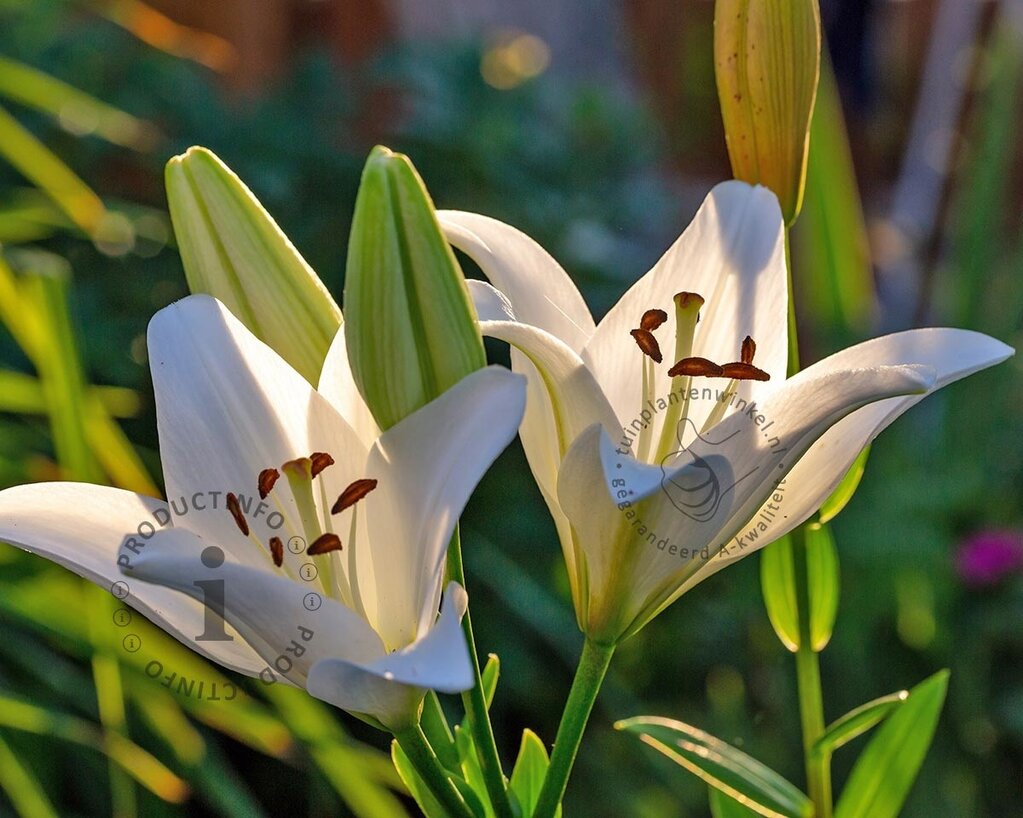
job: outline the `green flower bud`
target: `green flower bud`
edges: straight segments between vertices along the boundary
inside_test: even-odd
[[[809,144],[809,131],[820,71],[821,30],[818,0],[716,0],[714,45],[717,85],[731,164],[735,178],[770,188],[779,199],[787,223],[792,224],[801,209]]]
[[[349,358],[356,383],[381,429],[386,429],[435,398],[470,373],[485,365],[485,354],[476,316],[461,269],[439,226],[432,203],[422,181],[408,158],[377,146],[366,163],[356,204],[349,246],[344,300],[346,317],[345,329]]]
[[[225,304],[255,335],[274,349],[312,384],[316,384],[330,345],[342,322],[341,311],[322,282],[244,183],[211,151],[196,146],[169,161],[164,175],[174,229],[190,291],[212,295]]]

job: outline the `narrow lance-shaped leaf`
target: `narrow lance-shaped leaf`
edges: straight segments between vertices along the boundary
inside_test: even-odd
[[[719,790],[712,787],[709,790],[709,800],[712,818],[752,818],[758,814],[738,801]]]
[[[380,428],[386,429],[435,398],[486,362],[482,340],[465,280],[452,251],[440,229],[432,202],[417,172],[407,157],[377,146],[365,166],[354,214],[347,264],[345,293],[346,339],[354,378]]]
[[[797,788],[777,773],[758,761],[706,732],[681,722],[658,717],[642,716],[618,722],[615,728],[638,734],[641,740],[670,758],[709,785],[718,789],[761,815],[791,818],[810,818],[814,811],[812,802]]]
[[[853,709],[828,726],[823,734],[815,743],[812,750],[815,754],[826,756],[866,732],[886,718],[909,697],[908,691],[900,691],[873,700]]]
[[[165,180],[173,225],[190,291],[215,296],[257,336],[276,351],[310,382],[316,385],[330,345],[342,322],[341,311],[322,282],[245,184],[222,161],[207,149],[195,147],[167,162]]]
[[[822,523],[827,523],[836,517],[852,499],[864,474],[871,447],[867,446],[857,457],[840,483],[821,507],[818,520]]]
[[[538,736],[527,728],[523,733],[519,751],[509,782],[509,792],[516,800],[523,816],[531,816],[536,806],[549,763],[549,757],[545,746]],[[560,816],[562,809],[560,805],[554,815]]]
[[[899,815],[932,741],[947,689],[949,672],[941,671],[913,688],[905,702],[890,716],[875,734],[855,764],[836,807],[835,818],[895,818]]]

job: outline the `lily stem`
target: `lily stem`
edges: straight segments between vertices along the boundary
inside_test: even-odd
[[[399,745],[433,795],[451,818],[474,818],[471,811],[444,770],[420,726],[416,724],[394,733]]]
[[[575,676],[556,737],[550,762],[532,818],[553,818],[564,794],[585,728],[614,652],[616,646],[599,644],[586,638]]]
[[[825,728],[819,657],[812,645],[810,623],[810,605],[807,572],[806,537],[802,528],[797,528],[792,534],[799,622],[799,645],[796,655],[797,682],[808,793],[815,806],[815,818],[832,818],[832,785],[829,759],[814,751],[814,745],[823,733]]]
[[[819,657],[812,644],[810,621],[810,594],[807,567],[807,543],[804,529],[798,526],[791,534],[794,562],[794,576],[798,615],[799,645],[796,654],[797,683],[808,794],[815,806],[815,818],[831,818],[833,805],[830,759],[815,752],[813,746],[825,729]],[[800,367],[789,230],[785,230],[785,255],[787,274],[788,302],[788,377],[795,375]]]
[[[506,781],[497,748],[483,687],[481,670],[469,611],[467,609],[461,624],[470,655],[474,676],[474,687],[462,694],[462,699],[489,798],[498,818],[515,818],[508,798]],[[448,551],[448,574],[451,581],[457,582],[465,588],[465,576],[461,550],[460,531],[456,526]]]

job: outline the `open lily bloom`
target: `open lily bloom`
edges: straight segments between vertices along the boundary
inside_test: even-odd
[[[449,241],[476,261],[492,283],[472,282],[483,333],[512,343],[513,367],[529,378],[526,414],[520,433],[533,471],[557,524],[580,626],[597,641],[614,641],[635,632],[680,595],[719,569],[780,537],[811,516],[834,489],[862,449],[895,418],[934,389],[1009,357],[1013,350],[986,335],[954,329],[924,329],[893,334],[846,349],[787,379],[787,288],[783,222],[776,198],[767,189],[728,181],[714,188],[685,232],[648,273],[631,288],[597,326],[567,273],[536,243],[512,227],[480,215],[449,211],[438,214]]]
[[[149,326],[149,346],[168,503],[116,489],[85,484],[57,483],[20,486],[0,493],[0,538],[56,561],[101,586],[131,589],[126,602],[199,653],[241,673],[306,687],[312,695],[395,729],[412,721],[426,688],[455,693],[472,687],[473,675],[459,622],[466,608],[466,592],[454,582],[446,588],[440,613],[446,549],[456,521],[479,478],[515,435],[525,405],[522,377],[494,366],[475,373],[382,435],[342,414],[360,400],[342,391],[352,384],[350,374],[331,372],[327,394],[321,394],[212,298],[194,295],[159,312]],[[328,363],[335,369],[347,366],[341,331]]]

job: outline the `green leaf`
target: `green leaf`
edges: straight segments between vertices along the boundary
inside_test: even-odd
[[[527,728],[523,733],[518,755],[509,782],[509,791],[517,801],[523,818],[529,818],[535,809],[549,764],[549,757],[545,746],[538,736]],[[560,816],[562,807],[559,805],[555,815]]]
[[[716,788],[762,815],[792,818],[810,818],[814,813],[813,805],[804,793],[778,774],[758,761],[706,732],[681,722],[658,717],[641,716],[617,722],[615,728],[638,734],[643,741],[664,754],[711,786]]]
[[[59,122],[64,129],[77,135],[94,134],[112,143],[140,150],[149,149],[159,137],[159,132],[150,124],[105,103],[49,75],[21,63],[0,56],[0,95],[48,114]]]
[[[460,792],[472,811],[481,818],[496,818],[496,814],[487,792],[486,783],[478,758],[478,753],[471,732],[457,725],[455,731],[455,739],[459,754],[463,776],[466,787],[459,787]]]
[[[712,818],[749,818],[758,814],[738,801],[719,790],[712,787],[709,790],[709,799]]]
[[[819,522],[823,524],[832,520],[841,512],[850,501],[854,495],[864,474],[867,460],[869,456],[870,447],[866,446],[860,453],[836,488],[820,508],[819,515]]]
[[[812,750],[816,755],[829,756],[836,750],[869,730],[884,719],[905,702],[909,695],[908,691],[900,691],[873,700],[853,709],[828,726],[824,733],[815,743]]]
[[[452,732],[435,691],[429,691],[424,700],[420,724],[431,746],[444,767],[450,771],[458,773],[460,769],[460,761]]]
[[[391,743],[392,761],[402,780],[426,818],[449,818],[447,813],[435,798],[420,777],[396,740]]]
[[[55,808],[47,796],[44,788],[29,768],[28,769],[0,736],[0,788],[7,794],[17,813],[22,818],[59,818]]]
[[[777,636],[784,646],[793,653],[798,650],[800,642],[793,553],[791,537],[786,535],[762,550],[760,560],[760,569],[761,585],[766,611]]]
[[[807,524],[793,535],[787,535],[764,549],[761,558],[761,586],[766,609],[773,628],[784,646],[792,652],[796,652],[800,646],[799,613],[796,589],[795,537],[800,537],[806,550],[807,583],[810,605],[810,642],[812,649],[818,652],[824,648],[830,639],[837,613],[840,589],[837,553],[833,539],[827,527],[819,524]]]
[[[482,339],[463,273],[438,223],[433,204],[422,181],[409,159],[379,146],[372,151],[364,169],[355,207],[348,252],[344,299],[346,315],[345,334],[354,378],[380,428],[386,430],[486,363]]]
[[[870,326],[876,302],[866,225],[835,77],[825,49],[822,57],[817,102],[812,120],[803,213],[795,227],[797,262],[795,287],[799,303],[817,318],[818,326],[839,328],[842,340],[858,338]]]
[[[486,664],[481,673],[481,678],[485,701],[488,709],[491,707],[495,696],[500,674],[500,662],[499,657],[495,654],[489,654]],[[467,716],[461,721],[461,729],[467,733],[471,733]]]
[[[213,153],[203,148],[195,147],[167,162],[165,180],[173,225],[190,291],[215,296],[257,336],[275,350],[312,384],[317,385],[327,352],[342,323],[341,311],[321,281],[245,184]]]
[[[885,722],[873,737],[855,764],[835,810],[835,818],[896,818],[906,799],[933,738],[947,690],[949,671],[943,670],[914,687],[905,701]]]
[[[820,524],[811,524],[804,527],[810,608],[810,634],[811,648],[818,653],[830,642],[837,613],[840,591],[839,564],[835,543],[828,527]]]
[[[0,155],[24,176],[50,197],[76,225],[92,236],[100,229],[107,216],[104,205],[95,192],[70,169],[65,163],[4,109],[0,106]]]

